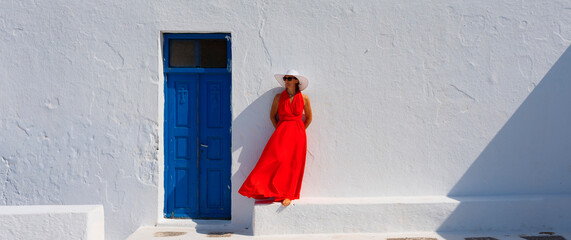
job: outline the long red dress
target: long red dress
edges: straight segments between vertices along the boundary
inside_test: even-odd
[[[238,192],[244,196],[259,199],[274,197],[274,201],[281,201],[286,198],[293,200],[299,198],[306,158],[307,143],[304,123],[302,117],[304,106],[303,95],[299,92],[295,94],[291,103],[286,89],[280,96],[278,108],[278,123],[276,128],[265,147],[261,156],[256,165],[241,187]]]

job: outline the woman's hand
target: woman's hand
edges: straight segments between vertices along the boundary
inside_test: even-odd
[[[277,119],[278,113],[278,108],[279,104],[280,94],[276,94],[273,101],[270,112],[270,119],[275,129],[276,127],[277,129],[277,125],[278,121]]]

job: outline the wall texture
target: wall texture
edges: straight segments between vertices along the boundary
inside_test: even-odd
[[[311,99],[315,119],[308,131],[308,156],[302,197],[364,197],[442,195],[503,195],[571,194],[571,126],[571,93],[569,62],[571,39],[571,4],[567,1],[536,2],[532,1],[440,1],[403,3],[396,1],[140,1],[135,4],[127,1],[74,2],[70,1],[0,1],[0,202],[5,205],[38,204],[104,204],[107,239],[123,239],[141,225],[154,225],[162,207],[162,83],[160,32],[228,32],[232,33],[233,189],[233,226],[250,227],[252,203],[235,192],[253,167],[272,131],[268,116],[271,99],[280,89],[271,74],[294,68],[307,75],[312,83],[305,92]]]

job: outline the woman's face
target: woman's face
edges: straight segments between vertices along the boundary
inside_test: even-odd
[[[288,88],[295,88],[295,85],[300,81],[293,76],[289,75],[285,75],[284,78],[285,87]]]

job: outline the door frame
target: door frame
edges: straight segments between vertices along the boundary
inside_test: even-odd
[[[159,82],[163,82],[158,86],[158,121],[158,139],[157,143],[158,155],[158,168],[159,172],[157,181],[158,193],[158,204],[157,219],[161,222],[167,222],[172,221],[171,218],[166,218],[167,201],[166,196],[166,177],[167,145],[168,133],[165,128],[167,127],[165,120],[167,119],[166,104],[167,93],[168,89],[167,84],[167,74],[172,73],[226,73],[230,74],[230,108],[232,105],[232,71],[231,60],[232,56],[231,45],[231,33],[227,32],[223,33],[219,32],[207,33],[187,33],[165,32],[161,31],[158,41],[159,51],[158,58],[159,68]],[[228,39],[227,50],[227,68],[169,68],[167,60],[170,54],[165,49],[165,42],[169,39]],[[202,219],[188,218],[176,219],[176,221],[182,221],[189,220],[193,221]],[[232,169],[232,155],[230,154],[229,164]],[[230,150],[232,145],[232,137],[230,134]],[[230,196],[230,206],[232,206],[232,199]],[[232,109],[230,109],[230,119],[232,115]],[[231,220],[232,211],[230,211],[230,218]],[[231,177],[229,180],[231,186]],[[232,124],[231,118],[229,123]],[[230,124],[230,132],[232,127]],[[224,221],[231,221],[229,220],[221,220]]]

